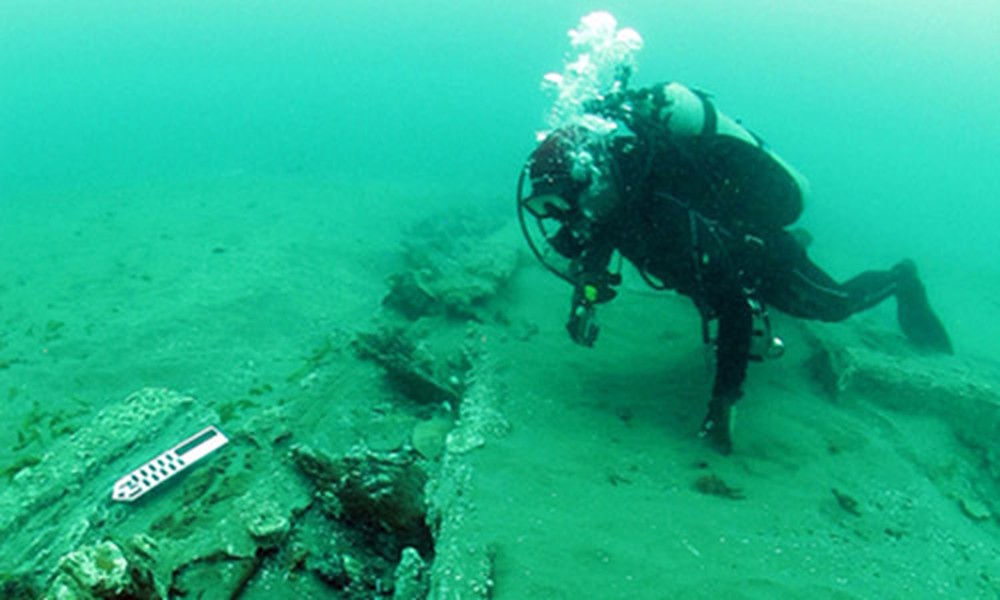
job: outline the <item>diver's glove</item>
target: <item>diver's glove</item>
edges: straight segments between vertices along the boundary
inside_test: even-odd
[[[575,343],[587,347],[593,347],[599,332],[599,327],[596,321],[596,304],[599,297],[598,288],[592,285],[582,285],[575,288],[571,305],[571,309],[566,328],[571,338]]]

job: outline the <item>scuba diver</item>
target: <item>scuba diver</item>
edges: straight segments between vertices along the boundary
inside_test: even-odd
[[[610,132],[589,130],[585,121],[548,133],[527,161],[518,186],[518,210],[526,240],[545,266],[574,286],[567,329],[573,341],[590,348],[598,336],[595,307],[614,298],[621,276],[610,267],[615,253],[632,263],[648,284],[657,289],[671,289],[692,299],[701,316],[704,341],[714,353],[714,384],[700,435],[723,455],[732,452],[732,407],[740,397],[749,361],[780,354],[782,342],[771,334],[766,308],[771,307],[798,318],[837,322],[895,296],[901,330],[912,344],[934,352],[953,353],[948,335],[930,306],[914,262],[905,260],[886,270],[869,270],[840,284],[809,259],[804,231],[787,229],[800,217],[806,192],[806,180],[745,127],[718,110],[709,95],[673,82],[634,90],[621,89],[586,106],[586,113],[611,126]]]

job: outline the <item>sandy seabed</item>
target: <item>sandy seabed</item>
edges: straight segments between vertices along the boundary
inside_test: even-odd
[[[753,365],[738,416],[734,456],[718,457],[696,439],[709,388],[696,313],[686,299],[645,290],[633,275],[617,300],[601,310],[602,335],[593,350],[574,347],[562,330],[570,291],[529,257],[511,216],[494,239],[521,254],[517,268],[478,320],[426,319],[421,327],[463,340],[473,338],[491,373],[490,401],[506,426],[460,456],[467,469],[463,534],[471,547],[489,548],[489,597],[502,599],[819,598],[1000,598],[1000,458],[986,436],[1000,430],[999,366],[981,357],[953,358],[923,356],[904,349],[889,310],[878,310],[838,326],[805,326],[777,315],[774,320],[790,349],[782,360]],[[206,182],[34,195],[9,207],[0,228],[0,390],[7,426],[0,433],[0,463],[8,485],[49,458],[46,453],[105,407],[144,387],[164,387],[191,395],[225,415],[227,431],[251,427],[279,401],[281,424],[298,440],[337,455],[359,442],[385,450],[405,443],[423,415],[395,409],[378,368],[349,354],[301,368],[331,336],[348,337],[375,327],[390,276],[407,267],[401,241],[416,223],[475,200],[426,188],[307,180],[257,179],[243,174]],[[343,597],[329,586],[257,580],[240,592],[249,598]],[[183,484],[135,511],[160,509],[182,498]],[[148,522],[140,513],[120,520],[121,532],[140,533]],[[19,572],[5,546],[0,572]]]

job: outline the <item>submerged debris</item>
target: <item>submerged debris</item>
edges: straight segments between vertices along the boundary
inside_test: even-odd
[[[495,582],[496,549],[485,541],[474,517],[476,509],[471,491],[477,474],[471,461],[465,459],[470,451],[507,434],[509,425],[499,410],[500,388],[497,381],[497,371],[488,354],[481,350],[469,353],[475,356],[469,387],[461,407],[459,418],[448,438],[445,452],[435,476],[428,484],[426,494],[435,542],[435,560],[431,566],[429,599],[482,600],[492,597]]]
[[[861,514],[858,501],[851,496],[841,491],[836,488],[832,488],[831,491],[841,509],[854,516],[861,516]]]
[[[22,456],[11,464],[0,469],[0,478],[5,478],[8,482],[12,482],[17,475],[22,471],[30,468],[40,463],[43,459],[38,456],[31,455],[27,456]]]
[[[432,291],[424,284],[423,279],[413,272],[405,272],[392,275],[388,280],[389,291],[383,300],[383,305],[397,311],[406,318],[410,320],[415,320],[423,316],[430,315],[440,309],[439,300],[434,296]]]
[[[310,554],[306,562],[307,568],[317,576],[325,584],[337,590],[342,590],[348,587],[353,579],[357,579],[359,575],[357,568],[352,568],[350,574],[345,563],[345,557],[339,554],[323,553],[325,554]]]
[[[372,333],[331,335],[286,376],[282,389],[257,381],[243,396],[210,404],[164,389],[145,389],[102,411],[88,424],[63,433],[67,423],[51,420],[53,448],[0,467],[0,530],[5,531],[4,564],[0,565],[0,598],[106,599],[231,598],[279,593],[284,597],[311,597],[324,585],[345,600],[451,598],[487,599],[492,591],[494,554],[487,544],[469,536],[474,508],[470,495],[471,468],[464,456],[510,428],[497,408],[498,387],[492,365],[468,347],[485,336],[471,331],[487,316],[499,325],[508,324],[490,303],[514,270],[518,246],[501,242],[496,223],[481,227],[460,219],[426,223],[406,242],[408,268],[390,281],[391,288]],[[300,444],[287,451],[291,436],[285,405],[294,406],[297,394],[316,396],[317,371],[342,363],[340,355],[351,337],[356,354],[384,368],[395,398],[403,397],[399,449],[379,452],[359,444],[343,454],[331,454]],[[136,467],[136,462],[221,418],[233,444],[205,467],[173,480],[154,498],[128,505],[110,504],[106,483]],[[115,533],[128,520],[128,531],[147,531],[151,537],[127,539]],[[379,398],[378,415],[390,412]],[[350,421],[349,430],[368,426]]]
[[[320,451],[299,444],[290,451],[293,461],[315,489],[315,504],[327,519],[336,524],[336,535],[326,548],[310,553],[306,566],[328,585],[345,593],[347,597],[370,598],[372,589],[383,594],[396,588],[396,597],[406,600],[426,598],[419,593],[426,587],[424,561],[433,558],[435,552],[434,541],[427,523],[424,489],[429,478],[412,451],[377,453],[359,445],[343,456],[334,458]]]
[[[427,564],[416,549],[409,547],[403,549],[401,558],[394,575],[394,585],[393,600],[422,600],[428,597],[429,586]]]
[[[343,592],[347,598],[369,598],[396,590],[395,598],[417,600],[427,597],[419,594],[425,587],[425,561],[434,557],[434,541],[427,523],[427,507],[423,497],[428,478],[413,452],[377,453],[359,445],[343,456],[334,458],[307,446],[297,445],[291,449],[292,460],[315,490],[315,505],[335,530],[326,536],[326,547],[320,547],[318,540],[312,540],[313,547],[304,565],[327,585]]]
[[[337,502],[325,504],[333,516],[373,534],[386,533],[391,534],[398,550],[410,545],[427,554],[431,554],[433,543],[425,521],[426,511],[423,494],[428,477],[413,452],[376,453],[359,445],[338,459],[333,459],[309,447],[298,445],[292,449],[293,460],[314,486],[319,496],[328,498],[332,492]]]
[[[145,388],[103,408],[91,421],[70,435],[54,440],[43,456],[21,463],[0,489],[0,529],[4,535],[1,569],[17,573],[50,574],[57,568],[58,559],[100,541],[105,534],[100,529],[105,525],[112,525],[123,517],[123,512],[107,507],[111,491],[106,483],[136,467],[136,458],[154,455],[168,443],[183,438],[218,418],[211,410],[193,398],[165,389]],[[64,523],[55,528],[52,523]]]
[[[974,522],[991,521],[1000,510],[1000,453],[995,442],[1000,432],[1000,384],[992,365],[977,364],[975,359],[957,359],[925,355],[903,343],[842,327],[827,327],[822,324],[811,323],[803,328],[813,356],[805,363],[809,373],[833,398],[862,397],[881,408],[905,414],[912,414],[938,419],[947,426],[961,444],[960,451],[950,454],[951,465],[944,465],[939,456],[915,454],[915,459],[925,470],[929,478],[945,495],[955,499],[963,513]],[[842,503],[841,508],[853,512]]]
[[[743,500],[745,497],[741,489],[730,486],[725,481],[715,474],[710,474],[699,477],[693,484],[693,489],[705,495],[710,495],[733,500]]]
[[[268,501],[255,509],[255,515],[247,526],[248,532],[254,540],[264,548],[273,548],[279,546],[289,534],[292,524],[282,508]]]
[[[410,330],[397,327],[384,327],[374,333],[359,333],[353,345],[359,357],[373,361],[383,368],[391,383],[403,394],[419,404],[437,406],[444,402],[456,404],[460,401],[464,388],[463,383],[470,364],[462,352],[449,359],[441,359],[427,350],[426,346],[416,340]]]
[[[985,502],[972,497],[959,497],[957,500],[960,508],[963,514],[970,519],[977,522],[988,522],[993,516],[992,512]]]
[[[210,597],[236,599],[261,569],[268,554],[264,551],[260,550],[248,556],[228,552],[223,549],[180,565],[170,576],[171,585],[169,592],[169,598],[188,596],[197,598]]]
[[[412,446],[422,457],[433,460],[440,458],[444,452],[449,434],[454,426],[454,419],[448,415],[436,415],[426,420],[419,421],[413,428],[410,441]]]
[[[25,574],[11,575],[4,573],[0,573],[0,598],[7,600],[34,600],[38,598],[40,594],[31,578]]]
[[[156,588],[151,566],[153,557],[151,551],[154,547],[151,539],[140,536],[122,547],[110,539],[83,547],[64,556],[60,560],[56,575],[45,596],[54,600],[127,599],[144,600],[158,600],[164,596]]]
[[[382,303],[412,321],[424,316],[441,315],[479,321],[485,320],[486,305],[503,287],[513,274],[517,264],[517,245],[505,240],[506,230],[501,229],[502,221],[484,216],[449,212],[422,221],[410,229],[403,245],[407,262],[407,270],[389,277],[389,291]]]

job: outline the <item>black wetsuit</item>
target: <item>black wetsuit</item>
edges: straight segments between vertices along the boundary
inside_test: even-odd
[[[866,272],[840,284],[809,259],[805,248],[786,228],[798,218],[803,208],[802,181],[751,132],[727,119],[725,129],[718,126],[722,118],[707,95],[664,86],[632,91],[595,105],[596,112],[622,125],[619,136],[594,142],[583,129],[566,128],[553,133],[543,141],[528,163],[533,194],[523,203],[537,218],[556,218],[560,229],[546,238],[551,247],[571,261],[567,270],[552,269],[575,285],[567,331],[578,344],[593,345],[597,330],[593,323],[594,305],[613,299],[616,278],[607,268],[615,251],[635,265],[652,286],[674,290],[693,299],[702,315],[707,338],[708,322],[717,318],[715,381],[703,432],[720,451],[730,451],[730,407],[739,398],[751,355],[755,308],[766,305],[800,318],[837,322],[895,296],[901,328],[911,341],[936,351],[951,353],[950,338],[931,309],[913,263],[905,260],[888,270]],[[582,180],[575,171],[580,149],[593,156],[600,181]],[[689,121],[672,126],[672,118],[688,118],[700,114],[700,134]],[[678,105],[694,95],[701,101],[700,110]],[[553,195],[562,199],[549,206],[544,199]]]
[[[739,140],[714,136],[716,140],[697,138],[645,143],[633,137],[616,140],[610,150],[610,167],[621,200],[605,213],[570,219],[552,242],[575,261],[579,284],[608,281],[607,269],[614,250],[632,263],[653,283],[691,297],[705,319],[718,319],[715,380],[708,419],[728,419],[728,409],[739,397],[750,357],[753,322],[751,298],[796,317],[836,322],[881,302],[895,293],[901,276],[898,269],[866,272],[841,285],[810,260],[805,249],[784,226],[796,219],[802,206],[788,206],[788,184],[756,171],[753,163],[770,159],[759,149]],[[572,235],[584,221],[588,230],[584,235]],[[728,433],[720,444],[728,451]],[[600,298],[609,299],[614,293],[602,293]]]

